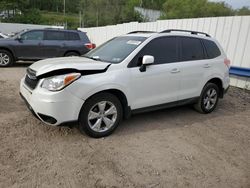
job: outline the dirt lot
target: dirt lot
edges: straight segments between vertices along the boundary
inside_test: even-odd
[[[250,93],[234,88],[230,90],[228,95],[222,100],[214,113],[207,115],[202,115],[187,107],[183,107],[137,115],[128,120],[124,121],[114,134],[104,139],[93,139],[79,133],[77,129],[61,128],[47,126],[35,119],[27,109],[24,103],[19,96],[19,81],[24,74],[27,65],[20,65],[15,67],[0,69],[0,187],[82,187],[208,187],[229,188],[250,187]]]

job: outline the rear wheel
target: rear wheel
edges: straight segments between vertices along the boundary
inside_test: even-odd
[[[219,89],[217,85],[213,83],[207,83],[203,89],[203,90],[200,97],[198,101],[194,106],[195,109],[201,113],[208,114],[206,113],[211,113],[216,107],[218,102],[219,96]]]
[[[9,51],[4,50],[0,50],[0,67],[7,67],[13,65],[14,61],[14,59],[12,55]]]
[[[109,135],[116,129],[122,118],[122,107],[120,102],[118,98],[115,96],[109,93],[102,93],[95,95],[86,101],[81,110],[79,117],[79,129],[82,133],[84,132],[88,135],[92,137],[97,138],[104,137]]]
[[[65,55],[65,57],[75,56],[79,56],[79,53],[75,52],[67,52]]]

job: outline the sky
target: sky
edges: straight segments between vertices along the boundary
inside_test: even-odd
[[[220,1],[224,1],[230,5],[234,8],[236,8],[234,9],[240,8],[244,6],[246,6],[250,7],[250,0],[211,0],[209,1],[214,1],[219,2]]]

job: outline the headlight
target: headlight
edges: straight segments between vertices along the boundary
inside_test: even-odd
[[[56,76],[51,77],[47,78],[44,79],[41,85],[41,87],[46,89],[50,91],[58,91],[62,89],[73,82],[78,79],[81,75],[80,73],[72,73],[68,74]]]

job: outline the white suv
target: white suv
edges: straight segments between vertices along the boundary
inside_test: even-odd
[[[66,124],[72,122],[78,122],[79,130],[93,137],[102,137],[111,134],[116,128],[123,118],[127,118],[132,114],[192,103],[200,113],[210,113],[216,108],[218,99],[223,97],[229,86],[229,67],[230,63],[221,47],[216,40],[212,39],[208,34],[198,32],[181,30],[167,30],[159,33],[138,31],[114,38],[95,49],[91,51],[83,57],[70,57],[56,58],[39,61],[28,68],[26,76],[21,81],[20,92],[33,114],[46,124],[53,125],[57,125]]]

